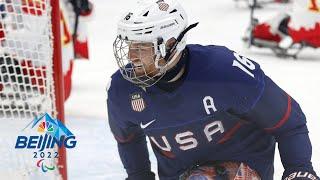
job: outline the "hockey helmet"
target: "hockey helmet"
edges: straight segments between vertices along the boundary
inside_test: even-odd
[[[126,80],[143,87],[148,87],[156,83],[166,72],[172,61],[173,57],[183,51],[186,45],[186,36],[182,35],[182,32],[186,30],[188,22],[186,12],[176,0],[142,0],[144,1],[139,1],[136,7],[129,10],[118,23],[117,33],[117,37],[113,44],[114,55],[122,75]],[[140,46],[135,46],[132,44],[142,44],[147,43],[151,44],[153,63],[156,69],[155,73],[146,72],[147,65],[142,63],[134,63],[132,62],[140,60],[144,57],[137,56],[134,61],[130,56],[129,50],[133,47],[138,47],[138,53],[144,48]],[[170,49],[166,48],[166,43],[173,38],[176,40],[176,44]],[[145,72],[141,74],[137,73],[137,68]],[[164,58],[165,63],[160,64],[159,61]]]

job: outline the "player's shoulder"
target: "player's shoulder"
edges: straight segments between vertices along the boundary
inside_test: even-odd
[[[126,84],[126,80],[123,77],[119,69],[113,73],[110,77],[110,82],[111,82],[113,87],[120,86],[118,85],[122,86],[126,86],[130,84]]]
[[[187,47],[189,52],[190,62],[195,68],[202,70],[204,69],[209,70],[224,68],[228,68],[227,64],[229,64],[235,59],[234,55],[234,51],[231,50],[224,46],[210,45],[205,46],[197,44],[193,44],[195,45],[188,45]]]
[[[190,64],[191,71],[201,74],[199,76],[213,80],[217,80],[227,82],[241,81],[246,82],[256,82],[263,81],[264,77],[264,74],[258,63],[224,46],[219,46],[211,45],[207,46],[197,45],[187,45],[190,57]],[[210,76],[207,75],[210,74]]]
[[[189,71],[189,81],[198,81],[205,82],[208,89],[212,89],[215,94],[219,94],[224,97],[224,102],[228,108],[236,107],[238,112],[245,112],[252,107],[259,98],[264,89],[265,80],[265,76],[258,63],[242,55],[223,46],[206,46],[195,45],[188,47],[190,60]]]
[[[112,74],[108,81],[107,86],[108,99],[119,100],[122,98],[120,97],[125,97],[129,95],[130,93],[130,92],[139,90],[139,88],[133,84],[128,81],[124,79],[120,71],[121,70],[118,70]]]
[[[231,50],[224,46],[212,45],[208,45],[192,44],[188,44],[187,47],[190,52],[191,50],[191,54],[196,55],[202,55],[206,54],[208,58],[209,57],[211,56],[217,57],[222,56],[226,56],[231,53],[230,52]]]

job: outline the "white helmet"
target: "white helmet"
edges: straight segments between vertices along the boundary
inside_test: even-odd
[[[137,6],[131,10],[128,11],[118,23],[117,37],[114,43],[114,53],[121,72],[124,78],[138,85],[147,87],[153,85],[156,79],[164,75],[167,69],[166,67],[172,63],[168,56],[174,55],[170,53],[178,54],[186,47],[186,37],[181,33],[187,29],[188,22],[186,13],[180,4],[175,0],[144,0],[138,2]],[[150,78],[146,72],[144,76],[137,76],[134,71],[134,67],[131,63],[128,56],[128,52],[123,49],[128,48],[128,42],[148,42],[153,44],[155,55],[154,62],[160,73]],[[166,50],[166,43],[170,38],[175,38],[176,42],[174,49]],[[166,65],[159,65],[158,61],[162,58],[166,60]]]
[[[176,39],[180,34],[187,26],[187,16],[184,10],[179,3],[175,0],[145,0],[143,1],[139,1],[137,7],[131,11],[127,12],[122,20],[118,24],[118,35],[119,35],[130,40],[137,41],[152,42],[156,40],[160,37],[162,37],[164,42],[168,40],[173,37]]]

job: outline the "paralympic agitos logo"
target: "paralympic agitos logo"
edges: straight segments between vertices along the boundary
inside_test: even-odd
[[[33,158],[38,159],[37,165],[39,168],[42,163],[42,171],[45,172],[48,170],[53,170],[54,168],[50,166],[43,166],[44,159],[51,159],[59,157],[58,150],[56,147],[60,148],[64,147],[70,149],[76,147],[77,142],[76,138],[72,132],[62,123],[58,119],[54,119],[47,113],[42,116],[38,118],[37,117],[33,120],[23,129],[21,134],[25,133],[29,135],[19,135],[16,140],[15,149],[34,149]]]

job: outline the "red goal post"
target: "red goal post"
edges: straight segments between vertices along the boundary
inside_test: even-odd
[[[57,112],[57,117],[60,121],[64,123],[64,94],[63,75],[62,64],[61,45],[60,18],[61,20],[60,14],[60,10],[59,1],[57,0],[51,0],[52,14],[51,19],[52,17],[52,32],[54,41],[53,48],[53,69],[54,81],[55,93],[55,97],[56,95],[55,101]],[[59,149],[59,153],[60,157],[58,163],[59,171],[61,175],[64,180],[67,180],[67,170],[66,151],[65,147]]]

